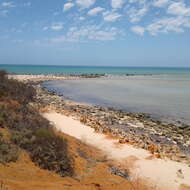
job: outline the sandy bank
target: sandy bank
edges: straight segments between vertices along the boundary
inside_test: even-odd
[[[124,161],[132,157],[136,158],[136,160],[131,171],[132,176],[135,177],[137,176],[149,181],[150,184],[154,186],[158,189],[167,190],[183,190],[182,185],[184,184],[190,186],[190,167],[184,164],[168,160],[163,160],[154,158],[150,159],[150,153],[146,150],[134,148],[133,146],[125,144],[121,145],[118,145],[118,140],[110,139],[105,136],[107,135],[95,133],[93,129],[80,123],[80,122],[72,118],[53,112],[51,113],[44,113],[44,117],[46,117],[49,121],[53,122],[54,126],[59,130],[82,141],[86,143],[94,146],[100,149],[106,153],[108,157],[117,160],[122,160]]]
[[[103,76],[105,75],[97,74],[80,74],[76,75],[64,74],[59,75],[51,74],[38,74],[40,75],[31,74],[11,75],[12,74],[8,75],[9,80],[10,79],[13,79],[24,82],[41,82],[51,80],[59,80],[72,79],[89,78],[98,78]]]
[[[41,74],[43,75],[8,75],[9,80],[10,79],[14,79],[19,81],[28,82],[28,81],[39,82],[49,80],[63,80],[67,77],[63,76],[55,75],[45,75]]]

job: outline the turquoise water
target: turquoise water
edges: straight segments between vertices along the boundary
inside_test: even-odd
[[[58,66],[38,65],[1,65],[0,63],[0,69],[2,69],[6,70],[11,73],[20,74],[82,74],[86,73],[107,74],[113,74],[117,75],[126,74],[143,75],[166,74],[190,74],[190,68],[163,68],[143,67],[110,67],[82,66]]]

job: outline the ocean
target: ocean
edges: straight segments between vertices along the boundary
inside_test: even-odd
[[[162,68],[140,67],[100,67],[78,66],[45,66],[23,65],[0,65],[0,69],[4,69],[11,73],[22,74],[83,74],[88,73],[107,74],[106,77],[101,78],[73,80],[55,81],[48,81],[43,83],[44,86],[62,95],[66,98],[74,101],[96,105],[111,107],[132,112],[141,112],[150,114],[153,117],[168,121],[181,121],[190,124],[190,68]]]
[[[96,74],[104,74],[123,75],[127,74],[140,75],[148,75],[169,74],[190,74],[190,68],[182,68],[152,67],[110,67],[90,66],[64,66],[44,65],[6,65],[0,64],[0,69],[2,69],[6,70],[11,73],[18,74],[85,74],[89,73]]]

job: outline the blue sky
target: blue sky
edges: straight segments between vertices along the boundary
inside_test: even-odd
[[[16,0],[12,1],[0,0],[0,64],[50,64],[61,65],[104,65],[127,66],[177,66],[190,67],[190,0],[66,0]]]

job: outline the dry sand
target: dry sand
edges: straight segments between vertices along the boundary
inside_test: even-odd
[[[54,80],[63,80],[67,78],[65,76],[57,75],[59,76],[53,75],[42,75],[44,74],[38,75],[30,75],[24,74],[26,75],[8,75],[9,80],[10,79],[14,79],[20,81],[33,81],[35,82],[39,81]]]
[[[70,117],[60,114],[53,112],[49,113],[43,113],[44,117],[51,121],[58,130],[76,138],[86,143],[94,146],[100,149],[106,153],[109,158],[119,161],[123,160],[124,161],[134,157],[136,160],[131,171],[132,177],[139,177],[147,181],[152,186],[156,186],[156,189],[167,190],[183,190],[183,184],[190,186],[190,167],[184,164],[168,160],[164,160],[155,158],[150,159],[151,154],[147,151],[142,149],[137,149],[130,145],[124,144],[118,146],[118,140],[114,139],[110,139],[105,136],[107,135],[97,133],[91,128],[82,124],[78,121]]]

